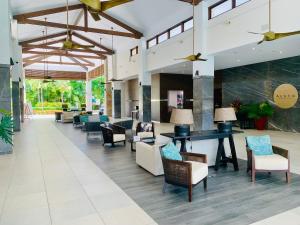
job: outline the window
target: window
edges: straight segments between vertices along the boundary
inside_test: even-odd
[[[157,38],[156,37],[152,39],[147,42],[148,49],[149,48],[150,48],[156,45],[157,43]]]
[[[209,7],[209,19],[211,19],[218,16],[235,8],[245,3],[251,1],[249,0],[222,0]]]
[[[211,9],[211,18],[213,18],[219,15],[232,9],[232,4],[231,0],[228,0],[216,6]]]
[[[147,41],[147,47],[148,49],[173,37],[183,32],[192,28],[193,26],[193,17],[191,17],[179,23],[163,32],[148,40]]]
[[[189,20],[184,23],[184,31],[186,31],[192,28],[193,28],[193,19]]]
[[[130,50],[130,56],[133,56],[138,54],[138,46],[136,46],[136,47]]]
[[[236,6],[239,6],[251,0],[236,0]]]
[[[166,33],[168,32],[164,33],[158,36],[158,43],[160,43],[168,39],[168,33]]]
[[[180,34],[182,29],[180,25],[170,30],[170,37],[173,37],[179,34]]]

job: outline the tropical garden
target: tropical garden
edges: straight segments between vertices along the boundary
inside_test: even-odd
[[[68,108],[80,108],[81,104],[85,104],[86,100],[85,97],[86,89],[86,85],[85,81],[66,81],[62,80],[54,81],[32,80],[27,79],[26,82],[26,102],[31,104],[33,110],[35,114],[48,114],[62,109],[62,104],[68,104]],[[105,78],[102,76],[92,81],[93,107],[94,109],[98,109],[104,102],[105,89],[103,83],[105,82]]]

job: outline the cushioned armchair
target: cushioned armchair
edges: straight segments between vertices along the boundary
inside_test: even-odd
[[[252,182],[255,183],[256,175],[257,172],[269,172],[267,173],[276,172],[284,172],[286,176],[286,182],[290,184],[290,163],[289,154],[288,150],[283,149],[279,147],[272,145],[274,146],[271,145],[272,152],[269,154],[258,154],[253,148],[249,142],[248,138],[246,138],[246,145],[248,162],[247,167],[247,172],[251,172],[251,174]]]
[[[126,129],[120,126],[115,125],[111,124],[107,125],[102,124],[101,127],[103,138],[104,143],[102,144],[104,145],[108,143],[113,147],[115,146],[115,143],[123,142],[125,146],[126,144],[126,137],[125,132],[126,134]]]
[[[154,123],[152,122],[140,122],[137,124],[136,131],[136,135],[140,137],[141,138],[155,138],[154,125]]]
[[[99,122],[87,122],[85,123],[85,127],[87,134],[87,138],[88,140],[90,136],[94,134],[100,134],[102,130],[101,129],[101,123]]]
[[[165,158],[162,153],[164,147],[161,147],[162,165],[163,163],[164,175],[165,181],[164,182],[163,193],[166,189],[166,184],[176,185],[188,188],[188,198],[190,203],[192,200],[192,193],[193,187],[203,181],[205,191],[207,188],[207,179],[208,173],[207,156],[202,154],[190,153],[184,152],[186,153],[180,153],[182,157],[182,161],[177,160],[173,160]]]

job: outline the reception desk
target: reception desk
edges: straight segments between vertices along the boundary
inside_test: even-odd
[[[161,135],[169,138],[173,140],[175,145],[178,141],[181,142],[181,146],[180,151],[185,153],[187,150],[187,141],[192,147],[192,151],[195,153],[199,153],[208,154],[209,166],[214,165],[215,170],[218,170],[221,163],[225,164],[232,163],[236,172],[239,170],[236,152],[233,135],[235,134],[242,133],[241,131],[224,132],[220,132],[217,130],[208,130],[206,131],[192,131],[190,135],[183,137],[179,136],[175,136],[175,133],[162,133]],[[227,157],[224,146],[224,138],[228,138],[229,142],[231,157]],[[214,157],[214,163],[211,163],[213,159]],[[207,150],[208,149],[211,151],[207,152]]]

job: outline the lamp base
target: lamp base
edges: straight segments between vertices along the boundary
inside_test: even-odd
[[[175,135],[175,136],[184,137],[186,136],[190,136],[190,125],[175,125],[174,129]]]
[[[218,131],[221,133],[231,133],[232,131],[232,123],[230,122],[222,122],[218,123]]]

